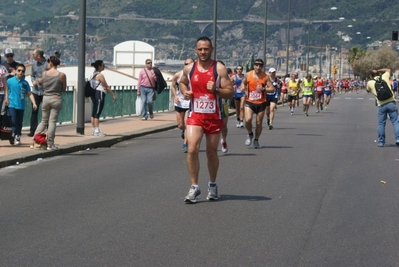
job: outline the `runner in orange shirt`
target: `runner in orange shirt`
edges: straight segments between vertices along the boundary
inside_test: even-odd
[[[267,104],[266,95],[267,92],[272,93],[275,89],[269,76],[265,73],[263,69],[264,63],[262,59],[256,59],[254,63],[254,70],[246,73],[243,81],[242,82],[242,89],[246,91],[245,116],[245,126],[248,132],[245,144],[250,147],[253,137],[254,139],[253,146],[256,149],[260,147],[258,140],[262,131],[262,125],[265,112]],[[255,138],[252,130],[252,121],[254,112],[256,115],[256,119]]]

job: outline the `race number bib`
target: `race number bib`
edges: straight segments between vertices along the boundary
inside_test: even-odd
[[[311,88],[309,87],[305,87],[304,89],[304,93],[311,93]]]
[[[317,87],[316,90],[318,92],[322,92],[322,90],[323,92],[322,87]]]
[[[178,98],[179,96],[179,100],[180,102],[181,108],[186,109],[188,109],[190,105],[190,101],[185,99],[183,95],[179,95]]]
[[[249,94],[249,100],[260,100],[262,97],[262,92],[261,92],[257,90],[255,91],[251,91]]]
[[[216,111],[216,100],[214,99],[209,99],[206,97],[202,97],[204,98],[195,98],[194,101],[194,112],[199,113],[215,113]]]
[[[239,94],[243,92],[241,88],[242,87],[235,87],[235,93]]]

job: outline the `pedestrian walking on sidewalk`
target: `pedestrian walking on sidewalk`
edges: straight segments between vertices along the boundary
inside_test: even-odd
[[[209,179],[207,200],[216,200],[219,198],[216,180],[219,164],[219,160],[217,152],[221,129],[223,128],[223,124],[221,110],[222,107],[221,98],[227,99],[231,99],[234,94],[233,88],[225,66],[211,58],[212,53],[214,49],[211,40],[207,37],[201,37],[197,40],[195,50],[199,60],[184,67],[183,74],[180,81],[179,86],[186,98],[191,101],[190,107],[187,120],[187,131],[186,131],[188,143],[187,166],[191,182],[191,186],[187,195],[184,199],[185,203],[194,203],[200,198],[201,192],[198,183],[200,163],[199,160],[199,151],[202,138],[205,134],[206,140],[206,152],[208,163]]]
[[[152,120],[154,118],[153,111],[153,103],[154,91],[155,85],[157,81],[155,73],[152,66],[152,60],[148,58],[145,62],[146,64],[145,68],[140,71],[138,79],[137,88],[137,95],[141,95],[142,103],[143,101],[142,116],[142,120],[148,120],[148,112]]]
[[[3,106],[3,101],[8,98],[8,93],[7,78],[9,74],[5,66],[1,65],[0,66],[0,112]],[[1,55],[0,57],[0,63],[1,61]],[[0,122],[1,124],[1,119]]]
[[[47,150],[56,150],[57,148],[54,144],[55,135],[56,129],[56,123],[60,112],[62,108],[62,94],[66,89],[66,75],[63,73],[57,70],[57,68],[60,64],[60,60],[55,56],[50,56],[47,60],[47,67],[48,71],[43,72],[42,77],[38,79],[38,83],[42,85],[44,90],[43,94],[42,115],[42,121],[38,126],[36,130],[35,134],[44,132],[47,128]],[[33,148],[33,144],[31,147]]]
[[[93,105],[92,113],[91,117],[92,131],[92,135],[97,136],[105,136],[106,134],[100,130],[99,125],[99,119],[103,109],[106,93],[109,92],[113,98],[113,102],[117,101],[116,100],[116,96],[107,83],[104,76],[101,72],[105,69],[105,65],[102,60],[98,60],[91,64],[95,69],[94,73],[90,77],[90,83],[92,88],[96,88],[95,94],[91,98]]]
[[[33,110],[36,110],[37,108],[34,97],[31,91],[29,84],[25,79],[25,65],[19,63],[16,67],[15,72],[16,74],[7,80],[8,90],[8,99],[6,99],[6,105],[8,105],[8,109],[11,116],[12,126],[12,135],[14,138],[14,145],[21,145],[21,135],[25,105],[25,99],[27,95],[32,103]]]
[[[42,85],[39,81],[40,78],[42,78],[43,72],[47,70],[48,65],[44,56],[44,51],[38,48],[33,51],[32,55],[35,61],[32,65],[31,80],[33,86],[31,92],[33,93],[37,107],[36,111],[32,105],[32,110],[30,122],[30,130],[28,134],[29,137],[33,137],[34,134],[38,125],[38,115],[39,109],[43,100],[44,89]]]

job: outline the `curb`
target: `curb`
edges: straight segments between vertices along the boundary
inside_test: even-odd
[[[123,133],[116,135],[111,135],[103,137],[67,144],[66,143],[64,147],[57,150],[50,151],[42,150],[32,150],[28,152],[23,152],[18,154],[14,154],[6,156],[2,156],[0,163],[0,168],[24,163],[38,160],[51,157],[72,153],[89,149],[93,149],[103,147],[110,147],[120,142],[139,137],[154,133],[156,133],[173,129],[177,127],[176,123],[169,123],[165,125],[153,127],[135,131]]]

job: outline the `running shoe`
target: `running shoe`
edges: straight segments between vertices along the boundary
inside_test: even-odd
[[[399,146],[399,139],[396,140],[396,145]]]
[[[237,121],[236,124],[236,128],[240,128],[240,121]]]
[[[247,137],[245,141],[245,145],[250,146],[252,143],[253,135],[247,135]]]
[[[154,115],[152,114],[150,114],[150,119],[153,119],[154,117]]]
[[[54,145],[50,145],[52,146],[48,146],[47,149],[48,150],[59,150],[57,149],[59,148]]]
[[[292,107],[290,110],[291,115],[293,115],[294,111],[294,109]]]
[[[321,111],[317,110],[316,113],[319,113]]]
[[[268,129],[271,130],[273,129],[273,125],[269,124]]]
[[[92,134],[95,136],[99,136],[103,137],[107,135],[103,132],[99,131],[96,131]]]
[[[20,136],[21,135],[16,135],[14,139],[14,145],[21,145]]]
[[[327,104],[324,109],[326,111],[328,108]]]
[[[384,143],[378,143],[378,147],[384,147]]]
[[[224,140],[225,139],[221,139],[220,141],[222,149],[221,147],[221,151],[224,153],[227,153],[228,151],[227,141],[226,143]]]
[[[215,184],[210,184],[208,187],[208,193],[206,199],[211,201],[213,200],[217,200],[219,198],[218,191],[218,186]]]
[[[242,120],[240,122],[240,128],[244,128],[244,124]]]
[[[309,116],[307,112],[306,111],[305,116]]]
[[[258,149],[260,147],[259,144],[258,140],[254,140],[253,145],[254,149]]]
[[[183,144],[183,148],[182,146],[183,150],[183,153],[187,153],[188,151],[188,145],[187,144]]]
[[[196,189],[194,186],[191,186],[187,195],[184,200],[185,203],[196,203],[200,198],[201,192],[199,188]]]

